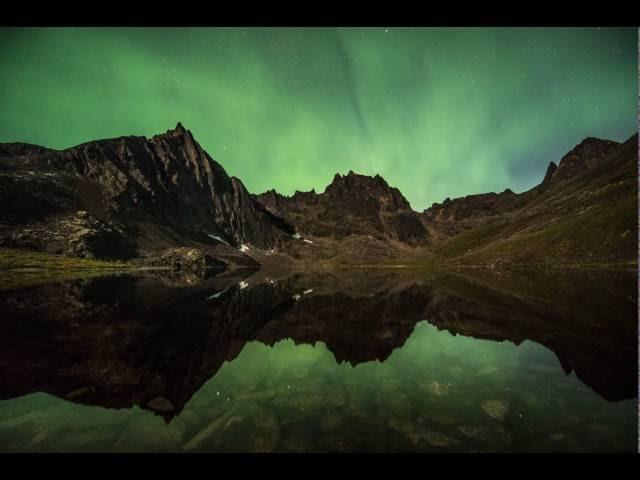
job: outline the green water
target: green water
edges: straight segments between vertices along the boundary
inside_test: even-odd
[[[556,352],[532,340],[489,340],[449,332],[474,328],[485,336],[501,337],[500,323],[484,325],[501,312],[517,324],[523,307],[511,318],[503,296],[454,307],[462,298],[420,283],[399,289],[400,294],[384,294],[385,312],[375,303],[376,318],[367,309],[376,296],[349,294],[347,300],[358,299],[364,318],[351,319],[371,326],[352,331],[338,318],[345,301],[343,293],[304,298],[273,309],[278,311],[240,335],[227,333],[223,343],[211,343],[228,327],[216,322],[203,333],[193,311],[202,312],[203,318],[220,314],[220,305],[233,305],[234,318],[224,317],[224,325],[240,323],[242,304],[277,297],[277,291],[247,288],[212,299],[209,293],[177,302],[180,312],[190,309],[190,314],[178,324],[186,333],[144,334],[144,343],[122,331],[150,332],[164,322],[155,309],[145,313],[148,325],[132,327],[132,318],[106,325],[96,306],[112,305],[94,293],[109,291],[104,285],[89,281],[65,286],[67,292],[80,292],[69,305],[83,301],[82,322],[44,332],[35,341],[38,347],[15,365],[9,357],[0,360],[14,378],[1,380],[5,398],[0,403],[0,450],[6,452],[211,452],[455,451],[472,452],[541,451],[637,451],[637,403],[627,378],[638,378],[635,364],[620,378],[620,368],[629,358],[616,356],[619,345],[599,353],[596,349],[607,343],[601,336],[584,344],[567,334],[583,327],[569,323],[569,331],[559,330],[557,337],[574,343],[558,347],[573,366],[594,384],[589,387],[570,367],[568,375]],[[345,342],[332,348],[342,356],[360,360],[339,362],[325,341],[293,341],[279,331],[305,339],[312,313],[320,311],[330,300],[335,315],[317,336]],[[436,316],[414,321],[405,338],[398,339],[398,318],[406,319],[407,291],[416,305],[423,296]],[[176,411],[164,417],[148,407],[148,400],[158,394],[170,399]],[[121,318],[134,307],[119,302],[113,318]],[[175,318],[172,300],[161,307],[168,317]],[[219,363],[208,363],[222,348],[226,348]],[[202,372],[203,384],[191,380],[193,371]],[[140,291],[149,292],[148,282],[135,283]],[[389,352],[366,353],[375,344]],[[28,298],[53,291],[38,288]],[[54,337],[61,343],[47,351]],[[68,359],[59,351],[69,347]],[[256,310],[251,306],[248,315],[253,319]],[[119,279],[111,285],[122,289]],[[541,339],[554,336],[543,331]],[[102,354],[105,348],[119,349]]]
[[[270,348],[256,341],[246,345],[237,359],[222,366],[219,372],[188,402],[183,412],[167,425],[162,418],[139,408],[116,410],[74,404],[40,392],[0,403],[0,443],[5,451],[324,451],[347,450],[372,451],[400,450],[439,451],[630,451],[637,441],[636,401],[606,402],[572,375],[565,375],[552,351],[529,341],[517,347],[511,343],[481,340],[451,335],[421,321],[403,347],[393,352],[385,362],[371,361],[354,367],[347,363],[338,364],[323,343],[296,346],[291,340],[284,340]]]

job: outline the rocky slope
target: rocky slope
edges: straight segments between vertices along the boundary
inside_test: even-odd
[[[255,197],[271,213],[283,218],[305,236],[312,238],[317,248],[292,244],[288,252],[297,257],[341,263],[450,263],[475,265],[633,263],[637,255],[636,221],[637,193],[636,169],[637,135],[622,143],[588,137],[565,155],[558,164],[551,161],[542,183],[521,194],[508,189],[500,193],[477,194],[438,203],[421,213],[414,212],[398,190],[390,187],[383,179],[350,173],[344,177],[337,175],[323,193],[297,192],[289,198],[271,190]]]
[[[219,254],[237,255],[236,249],[244,244],[267,249],[286,241],[288,227],[263,209],[261,205],[253,200],[240,180],[227,175],[223,168],[206,153],[182,125],[178,124],[175,129],[149,139],[142,137],[127,137],[89,142],[69,149],[58,151],[25,144],[0,144],[0,238],[4,246],[25,247],[70,255],[125,259],[152,254],[170,247],[195,245],[215,247]]]
[[[558,166],[551,162],[543,181],[531,190],[518,194],[507,191],[500,194],[475,195],[436,204],[423,212],[424,220],[431,228],[440,232],[443,238],[434,250],[440,257],[459,263],[483,264],[580,263],[631,263],[637,261],[637,168],[638,134],[621,144],[593,138],[584,140],[561,159]]]
[[[442,203],[436,203],[422,213],[429,224],[437,224],[439,230],[447,236],[452,236],[473,228],[493,217],[505,214],[521,208],[536,201],[541,194],[552,186],[579,176],[586,171],[594,168],[601,163],[606,163],[605,157],[620,145],[615,142],[588,137],[560,160],[560,169],[554,162],[550,162],[543,180],[540,184],[528,191],[520,194],[515,194],[511,189],[507,189],[500,194],[492,193],[471,195],[452,200],[448,198]]]

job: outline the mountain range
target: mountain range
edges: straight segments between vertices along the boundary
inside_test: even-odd
[[[542,182],[526,192],[488,193],[444,200],[421,212],[413,210],[403,194],[378,175],[338,174],[322,193],[312,191],[286,196],[273,190],[251,195],[239,178],[230,177],[180,123],[173,129],[151,138],[131,136],[93,141],[61,151],[23,143],[0,143],[0,247],[28,249],[87,258],[147,261],[184,249],[201,252],[206,258],[217,259],[230,269],[243,266],[317,266],[351,264],[457,264],[486,266],[524,264],[631,264],[637,260],[637,133],[623,143],[587,137],[556,163],[551,161]]]

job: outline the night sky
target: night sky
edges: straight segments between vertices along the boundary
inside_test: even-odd
[[[421,210],[445,198],[510,188],[519,192],[540,183],[549,161],[556,161],[587,135],[624,141],[637,129],[637,28],[452,29],[379,27],[338,29],[144,28],[0,29],[0,142],[23,141],[61,149],[95,139],[131,135],[149,136],[166,131],[180,121],[229,174],[239,177],[254,194],[273,188],[288,195],[297,190],[323,190],[336,173],[379,174],[403,192],[415,209]]]

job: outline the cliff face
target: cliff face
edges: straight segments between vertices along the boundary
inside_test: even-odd
[[[0,197],[4,238],[14,246],[26,245],[71,254],[92,254],[99,257],[131,257],[152,251],[160,245],[179,245],[191,241],[213,244],[225,242],[233,247],[249,244],[262,248],[272,248],[286,237],[282,230],[288,227],[284,224],[274,225],[272,216],[253,200],[240,180],[231,176],[200,147],[188,130],[178,124],[175,129],[149,139],[142,137],[127,137],[89,142],[63,151],[58,151],[22,144],[7,144],[0,146]],[[74,239],[81,247],[65,245],[62,237]],[[92,245],[98,243],[106,244],[101,249]]]

